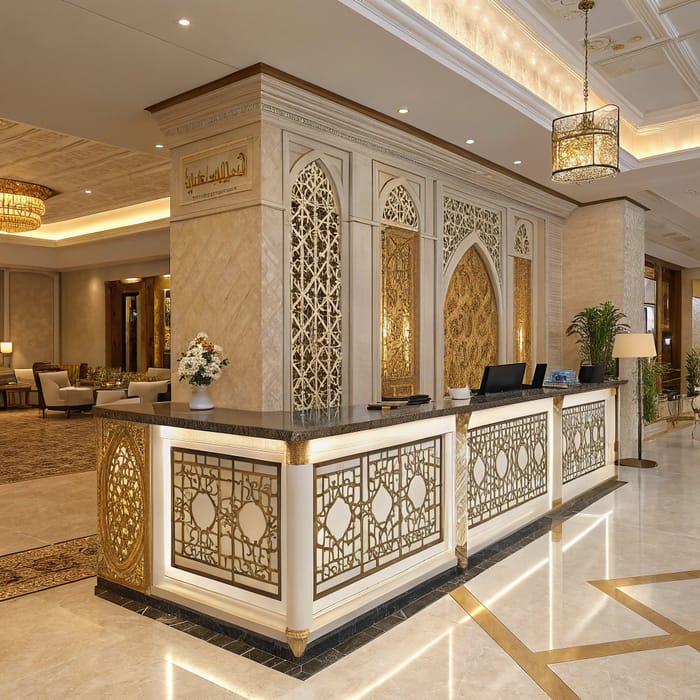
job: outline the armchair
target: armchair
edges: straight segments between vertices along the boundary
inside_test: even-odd
[[[128,390],[128,396],[133,397],[140,396],[143,403],[153,403],[159,401],[162,395],[167,396],[169,382],[166,379],[161,381],[149,381],[143,382],[133,381],[129,383]]]
[[[93,392],[91,388],[74,387],[70,385],[67,370],[57,371],[37,371],[36,375],[40,404],[42,411],[42,416],[46,418],[46,410],[65,411],[67,419],[72,411],[86,411],[91,409],[94,404]]]

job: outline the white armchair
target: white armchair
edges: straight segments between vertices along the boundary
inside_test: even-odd
[[[96,398],[95,405],[101,405],[118,401],[126,398],[126,391],[122,389],[117,390],[98,390],[96,393]]]
[[[160,380],[171,380],[171,371],[169,368],[165,368],[147,367],[147,375],[149,379]]]
[[[169,381],[165,380],[161,381],[150,381],[143,382],[133,381],[129,383],[128,390],[128,397],[140,396],[143,403],[153,403],[158,401],[158,395],[167,393]]]
[[[39,372],[37,374],[40,405],[42,409],[42,415],[46,417],[46,410],[52,410],[65,411],[66,417],[70,417],[70,411],[85,411],[90,409],[94,404],[93,392],[91,388],[75,387],[71,386],[68,376],[68,372],[64,370],[59,371]]]

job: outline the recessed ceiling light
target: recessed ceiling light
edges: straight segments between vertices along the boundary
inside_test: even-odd
[[[406,107],[401,107],[397,110],[399,114],[405,114],[409,112],[409,109]]]
[[[91,189],[86,189],[85,188],[84,193],[89,195],[90,193],[91,195],[92,191]]]
[[[181,26],[186,27],[190,25],[190,20],[186,18],[182,18],[178,20],[178,24]]]
[[[160,149],[164,148],[164,144],[155,144],[155,148]]]
[[[475,143],[475,140],[470,138],[466,140],[466,144],[470,145]]]
[[[514,165],[518,165],[522,164],[522,161],[520,160],[514,160],[513,163]]]

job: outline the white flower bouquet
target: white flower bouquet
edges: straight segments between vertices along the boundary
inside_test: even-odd
[[[229,364],[228,359],[223,356],[223,351],[221,347],[211,342],[207,334],[200,331],[189,344],[187,350],[180,355],[178,362],[178,376],[180,381],[187,380],[190,385],[199,387],[208,386],[221,377],[223,367]]]

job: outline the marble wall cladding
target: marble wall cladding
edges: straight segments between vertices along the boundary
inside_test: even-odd
[[[9,338],[2,337],[14,342],[11,360],[12,367],[19,368],[31,367],[34,361],[58,361],[55,333],[58,326],[56,274],[14,270],[6,272],[8,278]]]
[[[284,299],[282,278],[285,271],[284,266],[283,234],[284,214],[282,210],[262,206],[261,267],[261,360],[262,384],[261,409],[267,411],[283,410],[284,406],[284,386],[283,359],[285,351],[284,320]]]
[[[700,346],[700,297],[692,297],[692,339],[691,341],[692,347],[696,347]]]
[[[639,271],[643,269],[645,222],[643,210],[631,203],[622,199],[576,209],[565,222],[563,233],[563,333],[575,314],[582,309],[609,300],[624,312],[633,332],[641,332],[643,319],[643,278]],[[620,393],[621,415],[635,417],[622,423],[620,429],[620,449],[624,454],[631,453],[636,443],[636,402],[634,390],[623,387]],[[565,367],[578,368],[580,362],[574,337],[564,337],[563,363]],[[620,378],[637,381],[633,362],[625,361],[620,363]]]
[[[563,338],[562,328],[563,304],[563,282],[562,263],[563,235],[561,222],[557,220],[552,220],[546,223],[545,263],[546,268],[545,279],[545,307],[544,318],[546,330],[546,351],[545,358],[551,367],[562,366]]]
[[[172,223],[171,228],[172,318],[172,351],[175,359],[183,352],[191,338],[199,331],[206,331],[212,340],[221,346],[230,363],[209,393],[218,407],[262,410],[262,366],[263,358],[261,300],[262,281],[261,246],[262,207],[255,206]],[[189,401],[190,387],[182,382],[173,386],[174,401]]]

